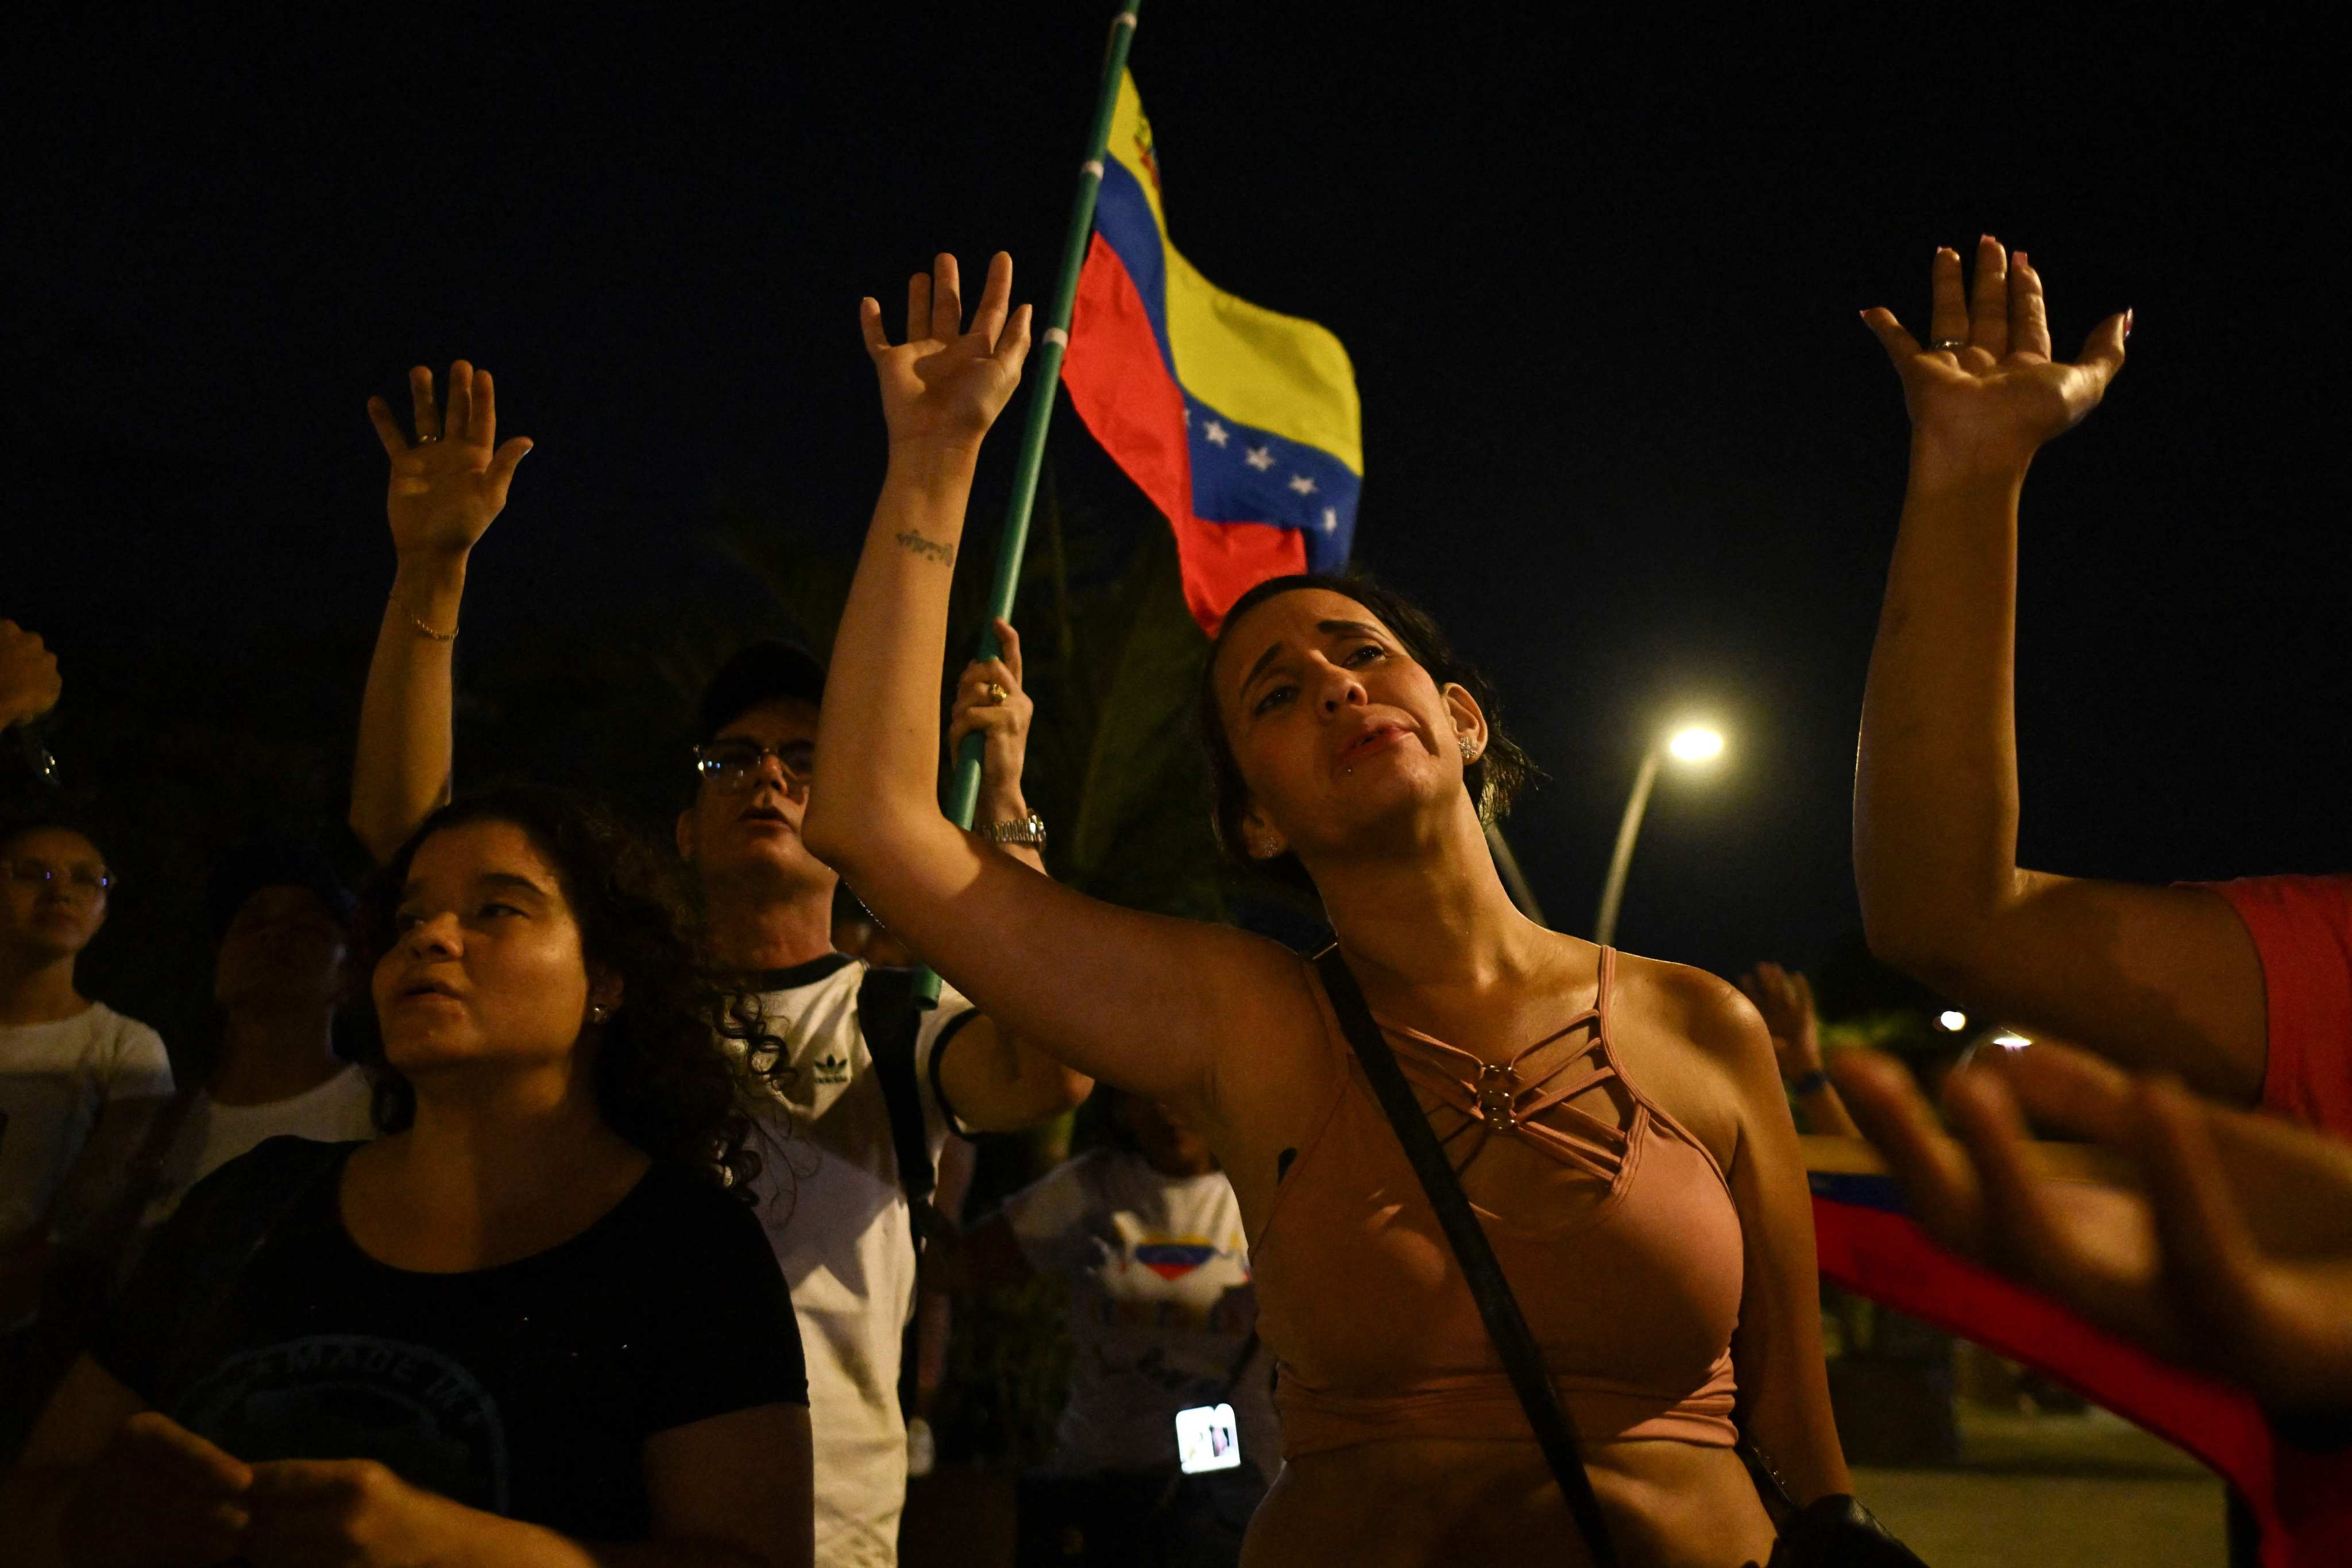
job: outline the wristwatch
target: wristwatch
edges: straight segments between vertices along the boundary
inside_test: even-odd
[[[1033,847],[1042,853],[1048,840],[1045,821],[1033,809],[1024,818],[991,824],[980,830],[987,839],[996,844]]]

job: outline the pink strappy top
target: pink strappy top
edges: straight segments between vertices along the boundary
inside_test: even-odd
[[[1667,1438],[1712,1447],[1732,1446],[1734,1381],[1729,1347],[1743,1286],[1742,1228],[1726,1178],[1710,1152],[1630,1081],[1610,1046],[1607,1018],[1617,954],[1603,949],[1595,1005],[1498,1065],[1408,1028],[1381,1025],[1455,1165],[1583,1443]],[[1318,1130],[1292,1163],[1252,1255],[1261,1336],[1277,1357],[1286,1458],[1367,1442],[1412,1437],[1530,1439],[1530,1431],[1431,1206],[1353,1052],[1330,1040],[1339,1088]],[[1494,1157],[1505,1139],[1541,1157]]]

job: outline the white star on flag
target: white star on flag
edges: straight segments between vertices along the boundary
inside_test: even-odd
[[[1191,417],[1191,412],[1189,405],[1185,405],[1181,410],[1183,423],[1189,429]]]
[[[1314,493],[1318,488],[1316,482],[1308,476],[1294,474],[1288,482],[1288,487],[1302,496]]]
[[[1328,533],[1335,532],[1339,524],[1339,521],[1335,508],[1327,507],[1323,511],[1321,524],[1323,531]]]
[[[1204,428],[1204,436],[1209,442],[1221,447],[1227,444],[1230,437],[1229,431],[1218,421],[1212,419]]]
[[[1268,447],[1261,447],[1247,449],[1245,460],[1254,469],[1263,471],[1274,466],[1275,458]]]

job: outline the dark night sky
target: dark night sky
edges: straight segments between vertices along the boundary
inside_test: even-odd
[[[1455,26],[1468,10],[1151,3],[1132,59],[1157,131],[1176,242],[1220,285],[1332,327],[1354,354],[1366,413],[1360,558],[1426,602],[1501,681],[1512,723],[1553,779],[1513,820],[1513,838],[1557,921],[1582,930],[1643,736],[1685,708],[1719,716],[1736,752],[1713,783],[1661,787],[1620,930],[1628,946],[1727,969],[1768,954],[1814,963],[1855,924],[1846,840],[1855,716],[1904,462],[1895,384],[1854,312],[1877,302],[1916,318],[1930,247],[1991,229],[2034,253],[2064,346],[2109,310],[2137,308],[2133,362],[2105,408],[2044,457],[2028,489],[2021,708],[2031,863],[2149,879],[2344,866],[2344,700],[2352,689],[2339,330],[2346,175],[2340,101],[2300,34],[2122,19],[2064,32],[1944,9],[1902,23],[1798,16],[1725,32],[1689,12],[1639,26]],[[507,430],[539,443],[474,573],[469,637],[589,637],[610,610],[757,594],[700,542],[720,493],[744,495],[852,536],[880,474],[880,426],[853,315],[861,292],[892,298],[932,247],[1014,250],[1030,296],[1047,288],[1108,5],[853,7],[821,26],[796,19],[462,22],[453,11],[383,12],[373,30],[220,34],[189,21],[26,34],[13,168],[11,502],[0,611],[47,634],[68,677],[145,652],[266,686],[260,628],[371,628],[389,574],[378,453],[361,405],[413,362],[467,355],[498,373]]]

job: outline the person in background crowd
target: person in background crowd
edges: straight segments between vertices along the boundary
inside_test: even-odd
[[[1736,989],[1696,970],[1602,950],[1526,921],[1501,885],[1481,822],[1505,803],[1527,760],[1491,723],[1492,691],[1409,602],[1359,580],[1297,577],[1262,583],[1231,607],[1205,666],[1202,711],[1226,846],[1315,889],[1339,936],[1339,951],[1428,1100],[1471,1199],[1499,1217],[1487,1227],[1581,1436],[1584,1464],[1624,1561],[1688,1564],[1767,1559],[1776,1530],[1734,1447],[1745,1429],[1803,1505],[1852,1491],[1829,1408],[1806,1175],[1764,1027]],[[1315,968],[1281,946],[1234,929],[1116,908],[1057,885],[953,827],[938,806],[934,708],[952,575],[978,448],[1019,382],[1030,318],[1010,307],[1011,261],[996,257],[968,330],[953,258],[909,282],[906,342],[892,343],[874,300],[859,307],[888,432],[888,468],[837,635],[805,836],[877,913],[998,1019],[1118,1088],[1171,1104],[1217,1153],[1248,1227],[1262,1336],[1279,1359],[1285,1466],[1250,1526],[1245,1563],[1377,1568],[1436,1561],[1586,1560],[1580,1537],[1397,1138],[1357,1068]]]
[[[2342,1136],[2352,1136],[2352,877],[2270,877],[2205,886],[2146,887],[2023,869],[2015,863],[2020,796],[2012,706],[2020,494],[2037,450],[2089,415],[2124,363],[2130,312],[2102,321],[2076,363],[2053,361],[2039,271],[1988,236],[1976,247],[1973,296],[1964,291],[1959,253],[1938,249],[1932,267],[1932,316],[1925,349],[1884,309],[1864,313],[1900,375],[1912,424],[1910,475],[1866,689],[1855,793],[1853,858],[1872,950],[1977,1011],[2080,1044],[2133,1069],[2168,1071],[2231,1105],[2260,1105]]]
[[[896,1152],[894,1112],[876,1058],[911,1058],[910,1089],[897,1113],[935,1165],[951,1121],[967,1130],[1007,1131],[1062,1113],[1083,1100],[1092,1084],[1003,1031],[950,990],[933,1011],[883,1008],[908,1027],[887,1041],[868,1038],[861,1007],[871,969],[834,950],[831,915],[838,877],[801,841],[825,677],[823,667],[803,649],[768,642],[743,649],[712,678],[698,708],[695,793],[674,831],[702,896],[706,960],[757,994],[764,1026],[788,1042],[764,1119],[769,1144],[761,1214],[791,1285],[805,1348],[817,1468],[816,1559],[827,1568],[886,1568],[894,1562],[908,1459],[898,1387],[903,1335],[915,1300],[917,1217]],[[392,466],[386,506],[398,564],[367,681],[352,806],[352,828],[380,856],[448,794],[451,773],[451,651],[470,554],[499,512],[528,440],[499,442],[489,373],[453,364],[445,409],[425,368],[411,372],[413,442],[380,399],[369,410]],[[977,730],[986,740],[980,821],[1006,853],[1041,866],[1044,830],[1020,793],[1030,706],[1020,687],[1017,638],[1001,660],[966,673],[957,703],[957,734]]]
[[[558,792],[514,787],[443,807],[393,857],[362,908],[358,952],[370,977],[373,1028],[358,1048],[383,1087],[386,1136],[369,1143],[273,1138],[197,1184],[150,1250],[109,1330],[67,1377],[0,1494],[0,1533],[16,1564],[178,1568],[235,1558],[262,1568],[334,1563],[584,1567],[614,1561],[688,1568],[804,1568],[812,1545],[810,1439],[796,1329],[782,1277],[752,1215],[745,1067],[782,1048],[740,1023],[700,971],[656,857],[602,813]]]
[[[2253,1394],[2288,1436],[2315,1448],[2352,1445],[2352,1148],[2269,1116],[2217,1107],[2158,1076],[2128,1074],[2095,1057],[2056,1045],[2004,1051],[1948,1078],[1942,1100],[1958,1144],[1946,1136],[1906,1068],[1875,1052],[1843,1052],[1832,1070],[1872,1142],[1885,1152],[1925,1226],[1942,1245],[1993,1266],[2159,1356],[2230,1380]],[[2144,1184],[2138,1191],[2054,1177],[2040,1163],[2028,1120],[2129,1156]]]
[[[174,1103],[142,1224],[147,1231],[163,1223],[194,1183],[270,1137],[287,1135],[335,1143],[374,1136],[371,1085],[357,1067],[337,1056],[331,1034],[343,977],[352,900],[320,847],[302,838],[264,838],[236,846],[218,861],[206,882],[205,903],[215,944],[215,998],[221,1018],[217,1055],[205,1083]]]
[[[959,1272],[977,1289],[1015,1285],[1038,1273],[1069,1281],[1069,1329],[1075,1349],[1070,1392],[1046,1465],[1022,1485],[1018,1563],[1207,1568],[1237,1563],[1245,1529],[1281,1447],[1272,1394],[1272,1358],[1255,1336],[1256,1311],[1241,1208],[1205,1140],[1166,1105],[1105,1087],[1097,1090],[1110,1142],[1064,1163],[970,1230]],[[1241,1467],[1184,1478],[1180,1471],[1175,1419],[1181,1409],[1231,1403],[1239,1420]]]
[[[76,984],[77,961],[106,922],[114,877],[89,835],[62,820],[38,816],[0,825],[0,1463],[14,1450],[99,1308],[129,1215],[139,1157],[174,1088],[165,1047],[153,1029],[84,995]]]
[[[1804,974],[1788,973],[1776,963],[1764,962],[1740,978],[1738,985],[1760,1014],[1769,1031],[1782,1080],[1808,1131],[1822,1136],[1860,1137],[1825,1069],[1817,1015],[1809,981]]]
[[[916,1311],[903,1339],[899,1399],[907,1426],[908,1474],[912,1479],[930,1475],[938,1463],[938,1444],[933,1420],[944,1384],[953,1321],[952,1294],[938,1284],[928,1258],[919,1273]],[[870,967],[908,968],[918,962],[895,933],[878,924],[845,884],[836,889],[833,937],[835,948]],[[929,1203],[946,1227],[957,1224],[977,1169],[977,1146],[969,1139],[950,1134],[940,1146],[936,1163],[936,1185]]]

